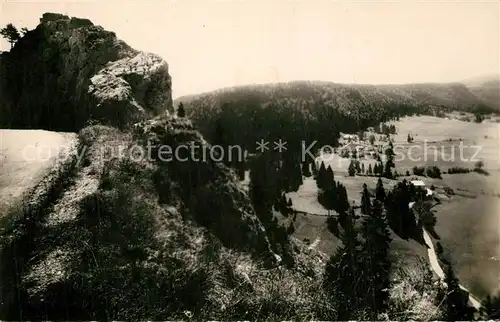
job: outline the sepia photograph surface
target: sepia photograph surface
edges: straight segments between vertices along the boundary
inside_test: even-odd
[[[203,1],[69,1],[4,1],[0,1],[0,320],[323,321],[467,321],[500,320],[500,1]]]

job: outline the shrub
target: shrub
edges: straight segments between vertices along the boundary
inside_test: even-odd
[[[441,173],[440,169],[436,166],[430,166],[432,167],[427,167],[426,171],[426,175],[431,178],[436,178],[441,179]]]
[[[413,174],[419,176],[425,176],[425,168],[423,167],[419,167],[415,166],[413,169]]]
[[[461,167],[451,167],[453,168],[449,168],[447,172],[448,174],[452,174],[469,173],[471,171],[470,169]]]
[[[489,175],[489,172],[481,168],[475,168],[473,171],[477,173],[485,175]]]

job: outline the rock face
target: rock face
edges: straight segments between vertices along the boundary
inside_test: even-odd
[[[5,52],[0,55],[0,126],[10,128],[37,128],[61,131],[76,131],[84,127],[90,119],[109,125],[125,128],[138,121],[172,111],[171,79],[168,73],[168,65],[160,56],[135,50],[116,37],[115,33],[106,31],[101,26],[96,26],[88,19],[71,18],[60,14],[46,13],[40,20],[40,24],[19,40],[10,52]]]

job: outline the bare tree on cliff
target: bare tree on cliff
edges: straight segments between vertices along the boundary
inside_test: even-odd
[[[0,29],[0,35],[4,38],[10,43],[11,47],[11,50],[14,45],[21,37],[20,33],[19,32],[15,26],[11,23],[8,23],[5,28]]]

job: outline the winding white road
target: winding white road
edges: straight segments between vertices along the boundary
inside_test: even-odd
[[[438,275],[441,280],[444,280],[445,274],[439,263],[433,244],[428,232],[424,228],[423,233],[424,239],[427,245],[429,246],[428,251],[428,255],[430,264],[434,272]],[[471,294],[471,292],[461,285],[460,286],[461,289],[469,293],[469,300],[472,306],[478,310],[481,308],[481,304],[479,300]]]

